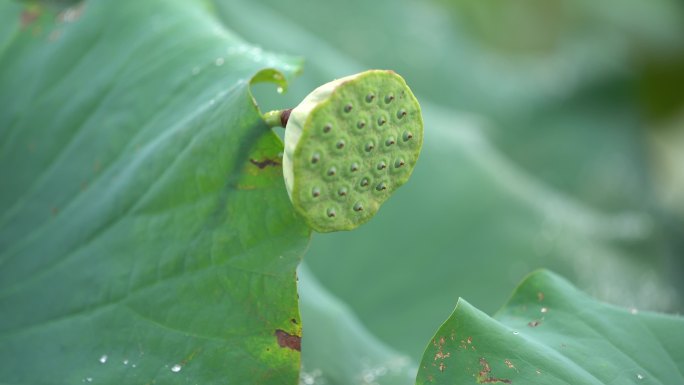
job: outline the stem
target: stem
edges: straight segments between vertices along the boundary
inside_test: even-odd
[[[276,110],[268,112],[263,115],[263,118],[266,124],[270,127],[286,127],[292,109],[285,109],[283,110]]]

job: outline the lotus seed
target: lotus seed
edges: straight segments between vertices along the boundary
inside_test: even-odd
[[[395,72],[373,70],[334,81],[316,89],[291,111],[291,118],[283,122],[281,111],[278,121],[286,126],[283,165],[286,188],[295,209],[314,230],[324,232],[353,229],[371,219],[385,200],[410,177],[422,143],[423,129],[420,107],[403,80]]]
[[[405,131],[403,135],[403,140],[406,141],[407,141],[413,138],[413,134],[411,132]]]

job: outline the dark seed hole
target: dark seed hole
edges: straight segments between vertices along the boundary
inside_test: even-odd
[[[366,124],[364,121],[360,121],[357,123],[357,127],[360,129],[364,128]]]
[[[383,125],[386,123],[386,119],[384,117],[380,117],[379,119],[378,117],[378,125],[382,126]]]
[[[365,150],[368,152],[372,151],[374,148],[374,144],[372,143],[368,143],[367,145],[366,143]]]
[[[394,96],[390,94],[385,97],[385,103],[390,103],[394,100]]]
[[[336,170],[335,167],[332,167],[328,170],[327,175],[330,176],[334,176],[336,174]]]
[[[386,144],[387,146],[391,146],[391,145],[395,144],[395,139],[391,137],[386,140]]]
[[[351,111],[353,107],[351,104],[347,104],[344,108],[344,111],[347,113],[351,112]]]
[[[355,203],[355,204],[353,208],[353,210],[358,212],[363,210],[363,207],[361,203],[359,202]]]
[[[383,183],[381,183],[377,185],[376,188],[377,191],[382,191],[387,189],[386,185]]]
[[[366,96],[366,102],[370,102],[369,103],[373,101],[375,97],[375,95],[371,93]]]
[[[316,164],[320,159],[320,155],[316,153],[312,156],[311,161],[312,164]]]
[[[320,196],[320,189],[318,188],[314,188],[312,191],[312,196],[315,198]]]
[[[380,162],[379,164],[378,162],[377,168],[378,170],[382,170],[386,168],[386,164],[384,162]]]
[[[347,190],[346,188],[342,188],[338,190],[338,195],[341,196],[346,196],[347,194]]]
[[[361,180],[360,185],[364,187],[369,185],[369,180],[366,178],[365,178]]]
[[[337,142],[336,146],[339,150],[340,149],[344,148],[345,144],[346,143],[342,140],[341,140]]]
[[[350,170],[353,172],[357,171],[359,168],[358,164],[354,163],[350,166]]]
[[[403,159],[402,159],[395,161],[395,167],[398,168],[399,168],[405,165],[405,163]]]
[[[407,115],[407,112],[406,111],[402,109],[397,112],[397,116],[400,120],[401,119]]]
[[[407,141],[413,138],[413,134],[410,132],[405,132],[403,135],[403,140],[406,141]]]
[[[324,133],[329,133],[331,131],[332,127],[330,124],[326,124],[323,128]]]
[[[336,213],[334,209],[330,208],[328,210],[327,208],[327,213],[328,217],[330,217],[331,218],[336,216]]]

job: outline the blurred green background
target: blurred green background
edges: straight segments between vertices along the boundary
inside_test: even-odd
[[[230,29],[267,50],[303,56],[304,70],[285,95],[275,95],[271,86],[256,87],[255,93],[263,111],[293,106],[319,84],[368,68],[390,68],[403,75],[423,106],[426,136],[423,152],[412,180],[391,199],[370,223],[353,232],[328,235],[315,234],[305,258],[306,265],[328,291],[340,299],[381,342],[416,361],[439,324],[449,315],[459,296],[492,315],[524,275],[540,267],[551,268],[599,299],[625,306],[671,312],[684,310],[684,107],[684,4],[674,0],[637,1],[531,0],[516,1],[444,0],[422,1],[396,0],[325,2],[311,0],[215,1],[217,12]],[[327,328],[328,334],[342,334],[337,341],[354,338],[317,318],[318,311],[308,310],[305,297],[302,311],[306,329]],[[304,366],[317,360],[304,350]]]

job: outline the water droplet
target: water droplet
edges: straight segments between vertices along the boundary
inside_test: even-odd
[[[328,208],[327,211],[327,216],[331,218],[335,217],[336,215],[336,211],[332,208]]]
[[[192,75],[198,75],[200,72],[200,68],[197,66],[192,69]]]
[[[88,377],[84,379],[83,382],[85,382],[89,383],[93,381],[93,378],[92,377]]]
[[[340,149],[344,148],[345,144],[344,140],[339,140],[336,144],[336,148],[339,149]]]
[[[411,132],[407,131],[405,132],[404,132],[402,137],[405,142],[413,138],[413,134]]]
[[[395,168],[399,168],[405,165],[405,161],[402,159],[397,159],[394,164]]]
[[[386,141],[386,143],[385,141],[386,146],[390,146],[396,143],[395,139],[393,137],[389,137]]]
[[[348,113],[352,111],[353,107],[352,104],[346,104],[344,108],[344,112]]]
[[[366,96],[366,102],[370,103],[371,102],[374,100],[375,96],[375,95],[371,93]]]
[[[279,86],[276,90],[278,94],[282,94],[284,92],[284,88]]]
[[[209,104],[210,106],[215,104],[215,100],[213,99],[212,98],[209,102]]]
[[[385,162],[382,161],[377,164],[377,168],[378,170],[382,170],[386,168],[386,166]]]
[[[356,202],[353,207],[353,210],[357,212],[364,210],[361,202]]]
[[[520,333],[517,331],[513,331],[514,336],[515,335],[518,335]]]
[[[316,187],[315,186],[312,190],[312,196],[315,198],[320,196],[320,188]]]
[[[347,194],[347,188],[346,188],[343,187],[338,190],[338,195],[341,196],[346,196]]]
[[[390,94],[385,97],[385,103],[389,104],[390,103],[394,100],[394,95]]]
[[[638,314],[638,309],[634,308],[630,308],[630,310],[629,310],[631,314],[635,315]]]
[[[376,186],[376,190],[378,191],[382,191],[387,189],[387,187],[385,183],[382,182],[380,183]]]
[[[397,113],[397,118],[401,119],[407,115],[407,113],[404,109],[400,109]]]
[[[177,373],[181,371],[182,367],[181,365],[177,364],[176,364],[172,366],[171,369],[172,372]]]
[[[542,312],[540,313],[546,313],[548,312],[548,308],[544,307],[542,307],[540,311]]]
[[[221,66],[223,65],[225,61],[223,57],[220,57],[215,60],[215,65],[217,66]]]
[[[350,167],[350,169],[353,173],[354,172],[358,171],[359,167],[360,166],[356,163],[352,163]]]
[[[133,367],[131,368],[135,368],[138,366],[135,364],[130,365]]]
[[[123,362],[124,365],[128,365],[129,361],[128,359],[124,359]]]
[[[637,374],[636,377],[638,380],[643,380],[644,378],[645,377],[641,374]]]
[[[320,158],[320,154],[319,153],[315,153],[312,155],[311,162],[313,164],[315,164],[319,162]]]
[[[325,133],[329,133],[330,132],[332,128],[331,124],[326,124],[323,128],[323,132]]]
[[[104,364],[105,363],[107,362],[108,356],[106,355],[102,355],[99,359],[100,363]]]

